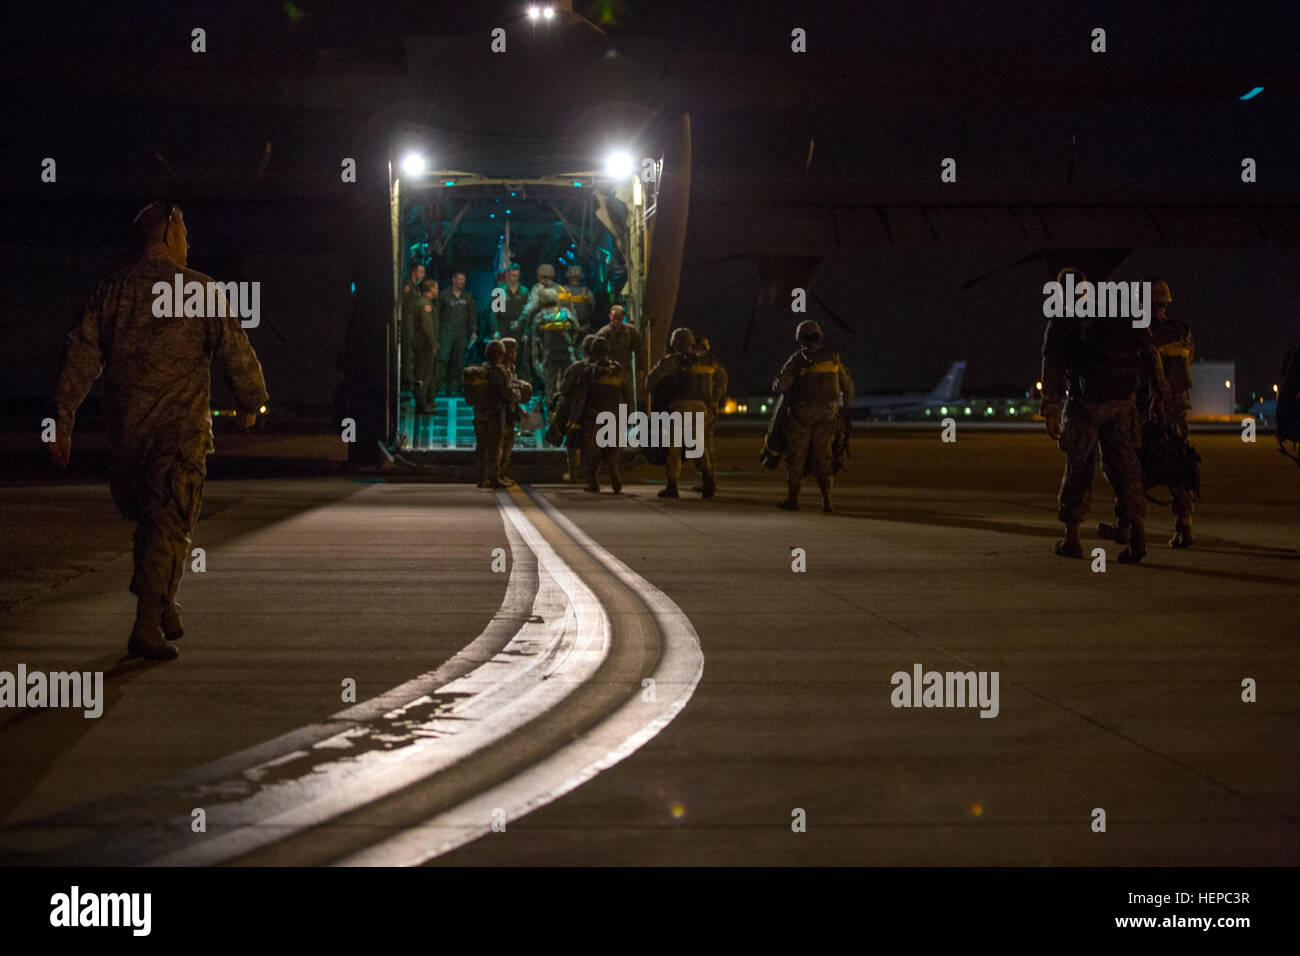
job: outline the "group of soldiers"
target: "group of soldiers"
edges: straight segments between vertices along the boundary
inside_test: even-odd
[[[401,388],[411,396],[417,414],[433,414],[436,395],[464,395],[463,371],[469,359],[487,359],[487,345],[505,336],[516,339],[515,374],[523,380],[545,388],[549,405],[564,369],[573,361],[576,343],[590,328],[595,308],[595,296],[584,283],[583,269],[577,265],[568,267],[565,286],[557,285],[555,267],[545,263],[538,267],[537,280],[532,288],[520,284],[520,265],[512,263],[494,289],[489,307],[480,311],[474,297],[465,290],[465,272],[453,271],[451,287],[440,292],[437,281],[426,277],[424,264],[414,263],[400,289]]]
[[[1118,558],[1123,563],[1138,563],[1146,553],[1145,516],[1146,490],[1139,452],[1142,446],[1144,425],[1155,423],[1186,437],[1194,343],[1186,323],[1168,317],[1172,297],[1167,281],[1152,279],[1152,321],[1149,328],[1134,328],[1129,319],[1058,317],[1048,322],[1043,347],[1041,410],[1048,432],[1068,458],[1059,494],[1059,517],[1066,529],[1065,538],[1056,544],[1056,554],[1068,557],[1083,557],[1079,529],[1089,510],[1093,478],[1100,450],[1103,472],[1115,491],[1114,522],[1098,524],[1097,531],[1104,538],[1125,545]],[[1191,547],[1194,494],[1188,487],[1170,487],[1176,528],[1169,544],[1177,549]],[[1077,286],[1087,279],[1076,270],[1062,270],[1075,272]]]

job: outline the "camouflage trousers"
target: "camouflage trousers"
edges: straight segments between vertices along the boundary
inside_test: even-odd
[[[516,430],[515,423],[511,421],[505,421],[502,430],[500,448],[499,473],[504,476],[509,465],[516,437]]]
[[[476,440],[476,461],[479,480],[499,481],[501,477],[501,466],[503,435],[506,425],[504,407],[495,409],[477,409],[474,421]]]
[[[559,401],[560,389],[567,366],[557,364],[544,364],[544,389],[547,417],[556,408]]]
[[[1066,455],[1066,466],[1059,493],[1059,519],[1066,524],[1081,524],[1090,510],[1093,480],[1100,449],[1103,473],[1114,488],[1116,498],[1115,511],[1121,525],[1143,522],[1145,512],[1145,494],[1138,450],[1141,442],[1141,425],[1133,399],[1121,399],[1091,405],[1068,401],[1064,408],[1059,446]]]
[[[787,451],[786,458],[788,481],[795,484],[800,483],[806,471],[810,472],[820,480],[832,476],[834,469],[833,445],[837,428],[836,410],[834,406],[810,408],[796,407],[791,409],[787,422]]]
[[[129,589],[139,597],[174,600],[190,552],[191,534],[200,512],[205,471],[202,458],[198,462],[174,449],[148,450],[139,456],[115,456],[110,469],[110,492],[121,515],[136,524],[133,542],[134,573]]]
[[[598,433],[595,414],[584,416],[581,433],[581,469],[586,475],[589,482],[596,484],[602,462],[607,466],[612,481],[618,480],[619,452],[617,445],[609,447],[600,447],[596,440]]]
[[[684,449],[675,445],[668,447],[666,461],[666,475],[669,481],[675,482],[680,478]],[[700,474],[711,478],[715,475],[709,447],[705,441],[705,435],[700,435],[701,447],[701,456],[692,460]],[[697,413],[704,413],[707,417],[707,404],[702,401],[675,401],[670,403],[669,410],[673,412],[680,412],[683,417]]]

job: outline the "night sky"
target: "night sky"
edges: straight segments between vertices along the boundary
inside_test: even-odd
[[[722,109],[693,116],[695,163],[699,171],[802,177],[809,138],[818,142],[809,177],[907,188],[935,183],[938,155],[959,157],[960,182],[997,186],[1012,203],[1021,187],[1072,182],[1082,187],[1215,187],[1237,179],[1242,155],[1258,159],[1260,189],[1295,200],[1300,193],[1300,109],[1293,58],[1300,19],[1294,3],[862,4],[577,3],[574,9],[595,19],[610,11],[609,37],[670,37],[674,49],[768,56],[788,48],[791,26],[808,30],[811,55],[844,59],[846,77],[884,75],[922,91],[848,109],[810,102],[803,109]],[[152,196],[77,204],[33,191],[41,156],[59,155],[62,176],[139,172],[159,149],[180,174],[255,162],[261,140],[277,142],[277,171],[311,167],[345,135],[351,118],[314,110],[246,116],[234,109],[204,135],[204,151],[187,142],[183,100],[164,116],[117,95],[118,84],[235,71],[255,86],[281,75],[402,74],[405,37],[478,34],[519,14],[517,3],[239,3],[161,4],[146,13],[125,3],[8,7],[1,59],[8,121],[0,186],[17,210],[0,235],[0,331],[11,345],[0,360],[0,403],[9,406],[49,394],[63,335],[114,249],[120,212]],[[1031,385],[1037,373],[1044,266],[1026,263],[963,291],[962,283],[1032,250],[947,247],[832,256],[812,285],[857,334],[826,324],[863,390],[929,389],[954,359],[968,360],[968,390]],[[1115,278],[1168,277],[1176,314],[1191,322],[1201,358],[1237,361],[1240,398],[1272,384],[1286,346],[1300,340],[1300,274],[1295,247],[1263,249],[1137,249]],[[322,244],[298,250],[288,241],[282,271],[300,277],[302,292],[279,302],[279,342],[258,331],[273,397],[326,405],[338,379],[332,353],[343,346],[348,277],[332,269]],[[746,352],[740,348],[758,288],[756,262],[699,265],[687,259],[677,320],[707,332],[732,373],[733,392],[761,391],[788,350],[793,319],[762,316]],[[191,266],[211,272],[278,223],[251,222],[243,230],[217,227],[215,209],[194,206]],[[926,96],[924,83],[967,74],[1011,85],[999,97]],[[1054,84],[1104,78],[1115,70],[1131,85],[1124,96],[1054,95]],[[507,108],[552,111],[558,120],[581,107],[581,90],[569,101],[540,105],[517,89],[501,91]],[[211,52],[202,60],[188,54],[189,29],[204,25]],[[1087,37],[1095,25],[1107,29],[1109,53],[1089,54]],[[1248,103],[1237,98],[1256,84],[1266,91]]]

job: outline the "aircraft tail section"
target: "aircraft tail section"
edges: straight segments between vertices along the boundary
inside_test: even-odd
[[[929,394],[927,398],[936,400],[951,401],[959,397],[963,378],[967,363],[963,361],[958,361],[953,363],[944,377]]]

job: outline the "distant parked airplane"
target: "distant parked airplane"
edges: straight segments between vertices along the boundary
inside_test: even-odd
[[[953,363],[944,378],[928,393],[908,393],[896,395],[866,395],[855,397],[851,406],[853,411],[875,417],[890,417],[920,414],[927,409],[937,409],[944,405],[953,403],[959,398],[962,380],[967,363],[962,360]]]

